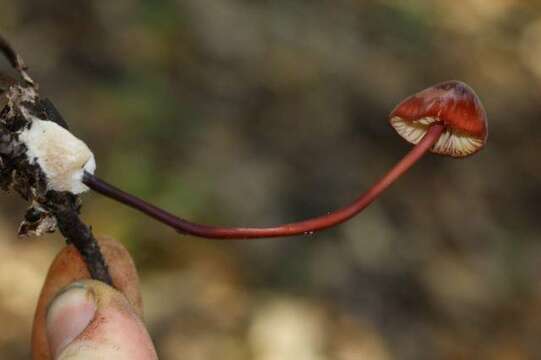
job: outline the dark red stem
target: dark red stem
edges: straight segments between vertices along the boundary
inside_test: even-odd
[[[179,232],[205,238],[222,239],[244,239],[278,237],[312,233],[329,228],[344,222],[356,215],[369,205],[386,189],[421,158],[437,141],[444,129],[444,125],[436,124],[431,126],[427,133],[423,138],[409,153],[375,184],[366,192],[349,205],[328,214],[303,221],[276,226],[262,228],[222,227],[197,224],[180,218],[119,189],[88,173],[84,176],[83,181],[89,188],[138,210],[159,221],[174,228]]]

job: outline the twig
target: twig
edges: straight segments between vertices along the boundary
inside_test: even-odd
[[[32,203],[19,230],[19,235],[37,234],[52,231],[57,227],[69,243],[73,244],[79,251],[85,262],[92,278],[112,285],[112,280],[106,263],[90,227],[83,223],[80,217],[80,198],[75,194],[68,191],[56,191],[50,189],[47,176],[37,161],[26,153],[28,144],[20,141],[20,134],[40,122],[51,121],[67,129],[67,124],[49,99],[42,99],[37,92],[37,85],[27,73],[27,67],[23,60],[6,39],[0,36],[0,51],[17,71],[25,83],[21,84],[4,75],[0,74],[2,82],[0,105],[0,186],[6,190],[15,190],[26,200]]]
[[[78,250],[85,262],[92,278],[106,283],[112,286],[112,280],[108,270],[108,267],[90,227],[82,222],[79,215],[80,205],[77,197],[70,193],[60,193],[53,191],[49,191],[47,195],[49,202],[49,206],[58,223],[58,228],[66,239],[67,243],[73,244]]]

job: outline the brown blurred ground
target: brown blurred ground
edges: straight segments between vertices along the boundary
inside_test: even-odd
[[[183,237],[136,213],[93,193],[85,197],[84,217],[98,233],[110,234],[128,245],[141,271],[147,322],[162,359],[519,359],[536,358],[541,351],[541,240],[539,215],[541,211],[541,128],[541,2],[533,0],[396,1],[206,0],[127,0],[80,2],[64,0],[0,1],[0,28],[24,55],[43,91],[61,110],[71,126],[97,153],[99,176],[190,219],[218,224],[265,225],[321,214],[347,202],[373,182],[409,148],[386,124],[386,115],[402,97],[442,80],[460,79],[475,87],[489,113],[489,145],[480,155],[461,161],[429,156],[361,216],[337,229],[310,237],[226,243]],[[25,205],[19,199],[2,193],[0,233],[0,359],[27,358],[32,313],[46,268],[63,241],[58,235],[22,240],[14,236]]]

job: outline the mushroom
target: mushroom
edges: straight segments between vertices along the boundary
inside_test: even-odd
[[[197,224],[180,218],[119,189],[107,183],[88,172],[84,174],[83,181],[89,188],[134,208],[173,228],[182,233],[206,238],[225,239],[243,239],[276,237],[309,234],[332,227],[346,221],[359,213],[369,205],[385,190],[420,159],[427,151],[454,157],[464,157],[474,154],[484,146],[487,138],[487,119],[485,111],[475,92],[467,85],[458,81],[448,81],[433,86],[405,99],[390,114],[390,124],[405,140],[416,145],[400,161],[365,193],[348,205],[328,214],[302,221],[271,227],[260,228],[224,227]]]
[[[444,124],[445,129],[430,151],[434,153],[456,157],[463,157],[471,155],[480,150],[486,142],[487,134],[487,124],[485,110],[473,90],[467,84],[457,81],[447,81],[426,89],[402,101],[391,113],[390,123],[397,132],[410,143],[417,144],[424,137],[431,126],[438,123]]]
[[[303,221],[265,228],[231,228],[198,224],[180,218],[119,189],[94,176],[95,164],[94,157],[89,148],[69,131],[67,125],[52,103],[38,94],[38,85],[29,75],[24,61],[5,39],[0,35],[0,53],[4,55],[22,78],[22,83],[0,73],[0,189],[14,190],[32,203],[19,230],[20,235],[53,231],[57,227],[69,243],[74,244],[84,259],[92,278],[112,284],[107,265],[91,230],[79,217],[81,203],[78,195],[89,188],[138,210],[182,233],[208,238],[225,239],[242,239],[287,236],[313,233],[342,223],[359,213],[369,205],[428,151],[455,157],[466,157],[478,151],[485,145],[487,135],[486,114],[479,100],[471,88],[458,81],[445,82],[422,91],[406,99],[393,110],[390,117],[391,124],[398,133],[415,146],[386,174],[365,193],[350,204],[331,213]]]

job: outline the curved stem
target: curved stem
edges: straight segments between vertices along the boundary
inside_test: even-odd
[[[329,214],[298,222],[271,227],[258,228],[228,227],[209,226],[193,223],[180,218],[119,189],[107,183],[93,175],[85,172],[83,181],[89,188],[138,210],[159,221],[174,228],[179,232],[205,238],[224,239],[239,239],[262,238],[288,236],[311,233],[329,228],[344,222],[356,215],[369,205],[386,189],[421,158],[437,141],[444,129],[443,125],[434,123],[420,142],[398,163],[365,193],[358,198],[352,203]]]

